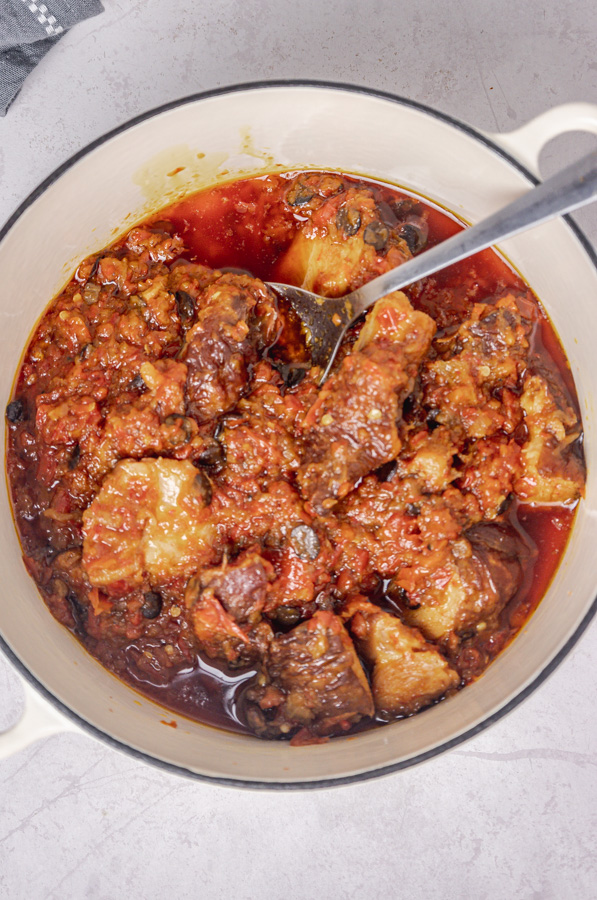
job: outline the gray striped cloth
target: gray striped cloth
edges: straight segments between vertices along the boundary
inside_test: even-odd
[[[4,115],[19,91],[24,80],[30,72],[66,31],[79,22],[104,11],[100,0],[0,0],[0,117]]]

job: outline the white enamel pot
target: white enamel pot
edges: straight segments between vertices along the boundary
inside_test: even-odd
[[[312,167],[355,173],[403,186],[429,197],[474,224],[535,184],[539,151],[545,142],[563,131],[597,131],[597,106],[576,103],[551,110],[510,135],[488,135],[409,100],[348,86],[295,82],[247,85],[196,95],[144,115],[90,145],[63,165],[28,198],[0,232],[0,405],[6,405],[23,347],[46,304],[64,284],[79,259],[104,246],[133,223],[172,199],[218,180],[272,170]],[[472,736],[509,711],[545,679],[580,636],[595,612],[597,523],[597,418],[593,402],[597,392],[597,362],[594,345],[597,328],[597,259],[585,239],[569,221],[556,220],[505,242],[500,249],[535,290],[556,328],[571,362],[584,421],[588,482],[565,556],[543,601],[518,636],[477,682],[453,697],[412,718],[352,737],[300,748],[219,731],[167,713],[106,672],[49,613],[23,566],[4,479],[0,499],[0,562],[3,578],[0,618],[0,645],[24,677],[26,701],[23,718],[0,738],[0,758],[56,731],[82,730],[170,771],[227,784],[276,788],[327,786],[387,773],[425,760]],[[175,719],[177,727],[166,727],[162,721]]]

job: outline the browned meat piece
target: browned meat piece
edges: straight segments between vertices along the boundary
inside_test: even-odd
[[[343,596],[356,588],[362,591],[371,589],[370,579],[373,572],[384,578],[400,577],[400,589],[412,591],[414,596],[429,589],[428,580],[436,577],[442,582],[452,562],[450,543],[458,541],[464,530],[482,518],[475,495],[463,494],[452,486],[441,495],[425,494],[414,477],[380,483],[375,476],[369,476],[338,506],[334,516],[321,520],[338,553],[333,567],[339,574],[335,587]]]
[[[207,287],[221,277],[221,272],[202,265],[179,260],[172,267],[168,280],[168,288],[175,296],[177,312],[184,335],[188,332],[196,321],[197,313],[203,304]]]
[[[208,286],[219,278],[222,273],[218,270],[203,265],[182,260],[179,260],[172,265],[168,282],[168,289],[174,293],[182,291],[190,295],[195,303],[199,303],[202,294]]]
[[[345,731],[364,716],[371,716],[374,711],[369,685],[352,643],[339,618],[330,612],[320,611],[285,635],[276,637],[270,645],[261,682],[247,692],[247,716],[250,727],[262,737],[276,737],[290,733],[300,727],[315,735],[328,735]]]
[[[285,203],[303,216],[308,217],[311,212],[321,208],[326,200],[345,191],[347,186],[341,175],[333,173],[303,172],[291,180],[285,196]]]
[[[233,408],[248,387],[248,366],[257,362],[259,352],[275,340],[279,325],[275,298],[261,281],[244,276],[225,274],[208,286],[200,299],[200,309],[196,318],[196,323],[187,334],[182,357],[188,368],[186,387],[187,409],[199,424],[212,420]]]
[[[486,438],[500,431],[512,433],[521,420],[520,409],[512,392],[527,364],[528,340],[531,323],[525,316],[527,309],[526,301],[507,296],[494,305],[475,303],[470,316],[444,348],[439,348],[445,356],[423,366],[422,375],[425,406],[432,412],[437,423],[448,426],[457,438]],[[502,392],[500,400],[493,394],[496,389]]]
[[[265,604],[268,586],[274,577],[273,567],[259,553],[257,549],[251,548],[242,552],[234,562],[226,560],[217,568],[203,570],[200,574],[199,578],[202,589],[212,591],[227,612],[231,614],[238,623],[245,624],[255,624],[259,619]]]
[[[493,519],[499,515],[506,500],[514,490],[514,485],[522,472],[520,446],[512,439],[508,439],[504,436],[496,436],[485,440],[476,440],[467,453],[461,454],[465,462],[465,468],[459,473],[461,477],[460,484],[461,490],[472,492],[479,502],[484,519]]]
[[[191,609],[193,627],[201,650],[211,659],[218,659],[236,667],[248,664],[263,655],[272,635],[271,628],[261,620],[261,613],[265,604],[268,586],[273,577],[273,568],[254,549],[243,552],[233,563],[226,561],[216,569],[205,569],[189,582],[185,596],[186,606]]]
[[[437,649],[425,641],[419,631],[404,624],[396,617],[363,600],[349,603],[345,616],[351,617],[350,630],[357,637],[359,650],[372,668],[372,688],[376,712],[386,718],[412,715],[460,684],[460,678]]]
[[[304,404],[295,393],[284,391],[281,377],[267,362],[262,361],[253,369],[253,386],[250,396],[239,401],[232,415],[223,420],[219,439],[225,451],[226,464],[219,476],[222,481],[247,493],[255,493],[266,484],[289,476],[299,466],[299,453],[294,434],[296,418],[303,412]]]
[[[522,449],[522,474],[515,487],[517,495],[528,502],[547,503],[566,503],[575,501],[582,495],[585,477],[584,468],[579,456],[574,454],[571,447],[580,435],[581,427],[576,414],[558,390],[551,386],[539,375],[526,377],[521,402],[525,415],[525,423],[529,436]]]
[[[429,640],[447,638],[451,633],[462,634],[474,629],[481,630],[491,623],[515,593],[521,582],[524,562],[528,559],[528,550],[521,542],[494,524],[476,532],[477,526],[467,533],[467,537],[453,543],[438,565],[429,567],[429,561],[423,560],[421,566],[401,570],[394,581],[404,592],[403,617],[407,624],[418,627]],[[493,532],[493,538],[487,536],[487,531]]]
[[[137,292],[130,297],[127,305],[119,317],[117,329],[119,338],[142,349],[149,354],[153,352],[160,353],[169,346],[178,344],[180,328],[175,297],[167,288],[168,275],[165,271],[138,285]]]
[[[239,416],[235,416],[226,421],[219,438],[225,450],[226,466],[221,476],[223,480],[242,489],[249,481],[258,488],[271,480],[286,477],[299,467],[299,458],[294,438],[282,424],[269,417],[255,415],[248,412]]]
[[[318,513],[324,513],[351,490],[359,479],[395,457],[401,447],[396,424],[404,399],[412,389],[419,363],[428,351],[435,329],[433,321],[425,314],[414,311],[405,295],[398,292],[378,302],[369,315],[353,351],[344,358],[338,371],[328,379],[302,424],[304,436],[304,463],[298,471],[297,479],[302,493]]]
[[[200,565],[212,562],[216,537],[216,526],[205,502],[204,477],[190,462],[165,459],[144,459],[139,461],[128,460],[118,463],[104,481],[101,489],[83,516],[84,529],[83,566],[92,585],[112,593],[123,592],[148,583],[155,586],[177,577],[190,577]]]
[[[491,361],[492,372],[491,377],[493,381],[512,385],[516,383],[522,368],[526,365],[529,343],[528,339],[531,331],[533,321],[537,319],[537,311],[527,297],[508,294],[497,301],[495,305],[483,303],[475,304],[468,319],[463,322],[456,335],[455,342],[459,353],[466,353],[469,358],[476,358],[479,365],[483,365],[483,361]],[[482,379],[488,379],[487,373],[479,372]]]
[[[230,488],[223,490],[215,486],[212,504],[222,536],[237,549],[248,547],[259,541],[269,548],[280,548],[286,541],[293,528],[298,525],[311,522],[311,517],[305,512],[304,503],[295,489],[285,481],[269,482],[267,490],[249,494]]]
[[[88,260],[80,267],[78,275],[81,280],[91,277],[100,285],[114,285],[122,295],[129,296],[137,295],[138,290],[143,293],[144,286],[152,288],[150,274],[158,278],[156,289],[164,290],[168,271],[163,264],[179,255],[183,245],[179,237],[141,227],[133,229],[127,236],[123,246],[116,248],[111,248],[111,252],[92,260]]]
[[[411,257],[411,251],[402,229],[390,209],[380,210],[371,191],[363,188],[344,187],[336,182],[310,181],[301,176],[301,180],[292,186],[287,195],[287,202],[294,206],[300,206],[302,214],[309,218],[295,237],[280,266],[280,279],[330,297],[341,296],[391,268],[396,267]],[[331,185],[333,193],[324,198]]]
[[[272,634],[271,627],[264,622],[260,622],[254,626],[240,627],[231,614],[226,611],[214,595],[213,590],[207,590],[200,593],[194,603],[191,613],[194,631],[200,649],[208,658],[227,663],[230,667],[238,668],[249,665],[264,655]],[[189,591],[195,589],[195,582],[190,582]]]
[[[94,432],[88,439],[80,441],[82,461],[98,483],[119,459],[127,458],[138,459],[151,454],[173,457],[179,459],[198,459],[209,441],[202,435],[196,422],[185,414],[184,388],[187,371],[185,364],[169,359],[163,359],[153,363],[143,362],[136,377],[142,393],[130,402],[114,405],[106,417],[101,431]]]

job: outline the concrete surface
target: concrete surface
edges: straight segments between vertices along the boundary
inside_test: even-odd
[[[408,898],[469,900],[594,898],[597,894],[597,628],[594,624],[551,679],[523,705],[478,738],[423,766],[377,781],[318,793],[262,794],[213,787],[167,775],[85,737],[53,737],[0,764],[0,896],[9,900],[47,898],[205,898],[209,900],[274,900]],[[149,0],[104,0],[106,13],[74,29],[38,66],[0,127],[0,222],[57,165],[87,142],[139,112],[197,90],[261,78],[310,77],[364,84],[409,96],[489,130],[510,130],[550,106],[570,100],[597,101],[597,6],[590,0],[475,2],[471,0],[385,0],[221,1]],[[18,717],[21,699],[18,679],[0,659],[0,727],[6,727]],[[595,144],[595,138],[574,135],[556,140],[542,158],[547,173]],[[576,217],[597,244],[597,212],[589,208]]]

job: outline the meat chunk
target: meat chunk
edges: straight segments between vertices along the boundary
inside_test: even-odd
[[[294,239],[281,264],[281,279],[329,297],[338,297],[358,287],[374,277],[399,265],[411,257],[411,251],[396,218],[389,209],[381,210],[370,190],[346,186],[324,199],[325,185],[305,182],[304,178],[300,185],[295,185],[288,191],[287,199],[293,205],[299,205],[308,219]],[[310,197],[301,203],[301,198]]]
[[[264,655],[273,634],[270,626],[264,620],[254,626],[240,627],[231,614],[227,612],[210,589],[201,593],[192,609],[192,619],[194,631],[200,649],[208,658],[225,663],[232,668],[242,668],[253,663]]]
[[[211,659],[218,659],[236,667],[246,665],[263,656],[272,635],[271,627],[261,620],[261,614],[266,600],[268,585],[273,577],[272,567],[255,549],[242,552],[235,562],[224,561],[221,566],[211,569],[205,569],[189,582],[185,596],[186,606],[191,609],[193,627],[201,650]]]
[[[460,475],[453,467],[454,458],[458,449],[452,440],[448,429],[442,425],[432,431],[422,430],[409,435],[397,462],[397,472],[400,478],[415,478],[426,493],[438,493],[446,489]]]
[[[275,299],[263,283],[251,277],[227,274],[221,276],[206,288],[199,300],[200,308],[195,323],[186,336],[182,357],[187,366],[186,397],[188,411],[200,424],[214,419],[233,408],[247,388],[248,379],[248,366],[257,362],[259,351],[274,341],[279,326]]]
[[[331,571],[336,554],[330,543],[323,535],[307,524],[298,523],[289,533],[281,550],[270,552],[270,558],[275,567],[276,577],[269,589],[265,612],[278,621],[284,622],[296,616],[295,622],[313,611],[312,605],[316,598],[323,599],[322,593],[332,581]]]
[[[423,563],[408,570],[401,570],[395,581],[405,592],[403,617],[407,624],[418,627],[429,641],[447,638],[452,632],[460,635],[492,622],[519,587],[522,577],[522,566],[528,555],[528,549],[511,534],[507,543],[496,541],[502,530],[497,526],[485,526],[486,530],[495,529],[495,540],[493,544],[485,538],[475,541],[475,529],[468,533],[472,539],[463,538],[454,543],[439,565],[431,567]]]
[[[92,397],[84,396],[73,396],[64,400],[54,401],[47,395],[41,395],[37,398],[36,427],[40,438],[44,443],[53,447],[64,446],[72,446],[84,440],[96,430],[101,420],[101,415],[98,404]]]
[[[253,370],[253,388],[249,397],[243,398],[239,401],[233,413],[222,421],[219,438],[225,451],[226,463],[220,476],[228,485],[237,487],[247,493],[259,490],[269,481],[289,477],[299,464],[299,454],[294,434],[294,424],[301,407],[294,395],[283,393],[283,383],[279,374],[263,359]]]
[[[545,503],[568,503],[577,500],[582,494],[584,482],[584,469],[580,458],[572,452],[572,446],[579,436],[581,429],[577,416],[565,399],[539,375],[531,375],[525,381],[521,402],[525,415],[525,423],[529,436],[522,449],[522,474],[515,487],[517,495],[528,502]]]
[[[164,359],[151,363],[146,361],[141,364],[135,377],[143,392],[132,400],[113,405],[103,424],[103,429],[93,434],[89,440],[81,442],[83,461],[98,483],[120,458],[140,459],[151,454],[195,459],[200,456],[207,443],[196,422],[185,414],[184,388],[187,371],[186,365],[171,359]]]
[[[339,574],[335,587],[343,596],[355,588],[365,592],[376,586],[369,584],[374,573],[383,578],[397,578],[399,590],[413,592],[413,598],[424,597],[435,577],[439,579],[441,587],[452,564],[450,546],[461,538],[463,531],[482,517],[474,495],[462,493],[452,486],[440,495],[425,494],[414,477],[381,482],[374,476],[369,476],[334,510],[334,515],[321,520],[337,552],[334,567]]]
[[[126,591],[147,583],[153,587],[180,576],[190,577],[199,566],[209,564],[213,558],[216,527],[204,499],[203,476],[190,462],[165,459],[144,459],[137,461],[121,461],[105,479],[101,489],[83,516],[83,566],[92,585],[114,593]]]
[[[379,301],[369,315],[352,353],[345,357],[337,373],[328,379],[302,424],[304,443],[303,464],[298,471],[297,478],[302,493],[318,513],[324,513],[351,490],[359,479],[395,457],[401,446],[396,425],[404,399],[412,390],[419,363],[428,351],[435,329],[434,323],[426,314],[414,311],[405,295],[398,292]]]
[[[358,601],[349,604],[346,615],[351,616],[350,629],[357,639],[359,650],[372,668],[372,690],[377,714],[387,718],[411,715],[458,686],[461,679],[437,649],[426,642],[419,631],[404,624],[396,617],[365,601]]]
[[[146,226],[137,226],[128,233],[124,245],[128,251],[138,256],[141,260],[155,262],[167,262],[180,255],[183,250],[183,242],[178,235],[171,233],[172,229],[169,223],[164,222]]]
[[[214,489],[212,506],[217,517],[222,536],[236,549],[245,548],[259,541],[269,548],[279,548],[284,544],[295,526],[312,521],[304,509],[304,504],[296,490],[285,481],[273,481],[268,484],[267,490],[249,494],[229,488],[225,491],[218,488]]]
[[[255,624],[259,619],[265,603],[269,584],[274,578],[273,567],[260,554],[256,548],[251,548],[242,552],[235,561],[231,562],[226,559],[219,567],[203,570],[199,577],[202,590],[211,590],[229,614],[240,624]]]
[[[479,502],[484,518],[489,520],[498,517],[506,500],[514,490],[514,486],[522,473],[521,450],[517,442],[504,436],[495,436],[488,439],[475,441],[467,453],[461,453],[465,466],[461,473],[461,490],[473,492]]]
[[[192,312],[186,300],[187,314],[180,318],[187,319],[193,318],[195,306],[201,306],[201,299],[207,287],[221,276],[221,272],[200,264],[192,263],[181,260],[173,264],[168,281],[168,288],[176,295],[183,294],[191,299],[193,306]],[[181,295],[178,299],[179,304],[184,299]]]
[[[519,309],[518,302],[526,309],[526,305],[512,296],[506,296],[495,305],[484,303],[475,304],[469,317],[445,347],[439,347],[443,357],[427,363],[422,372],[425,406],[433,412],[436,423],[448,426],[457,438],[478,439],[488,437],[500,431],[512,434],[521,419],[521,413],[512,393],[525,367],[531,323]],[[501,397],[494,396],[497,389],[502,393]]]
[[[288,734],[300,727],[315,735],[327,735],[344,731],[365,716],[371,716],[374,711],[370,688],[351,640],[340,619],[331,612],[320,611],[285,635],[276,637],[269,647],[262,684],[251,688],[247,694],[248,706],[247,713],[249,724],[261,737],[275,737]]]

